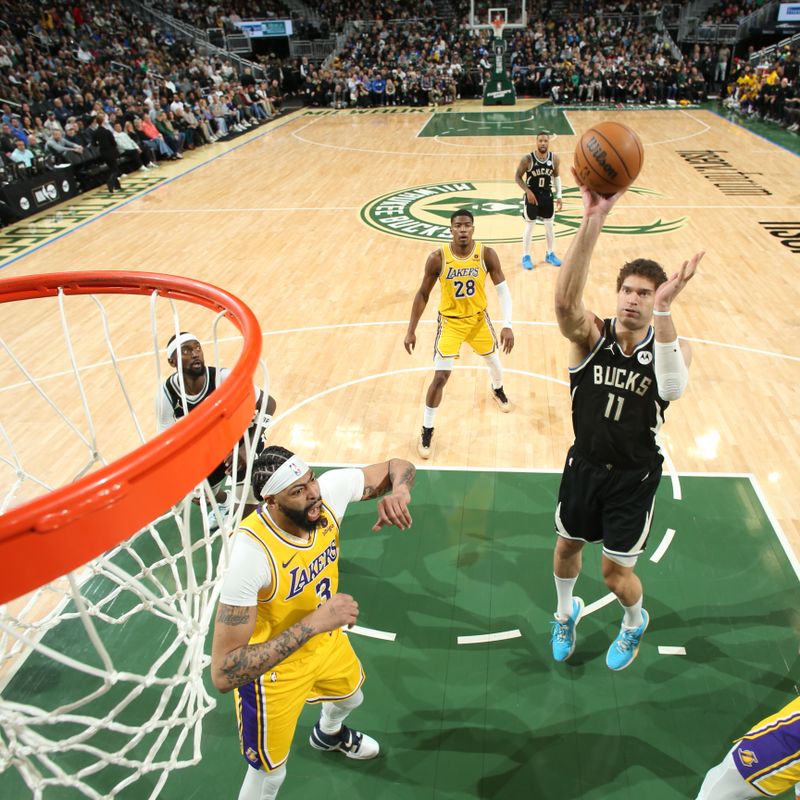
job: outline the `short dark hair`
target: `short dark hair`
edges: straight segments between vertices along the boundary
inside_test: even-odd
[[[625,264],[620,270],[617,279],[616,289],[619,292],[625,279],[630,275],[636,275],[650,280],[654,283],[656,288],[668,280],[668,276],[659,263],[649,259],[639,258]]]
[[[261,492],[268,481],[277,470],[284,463],[294,455],[292,451],[280,446],[273,445],[266,448],[263,451],[254,462],[252,467],[251,480],[252,487],[256,497],[261,498]]]
[[[463,208],[454,212],[451,216],[450,220],[451,222],[457,217],[462,216],[466,216],[470,218],[470,220],[474,222],[474,216],[472,212],[467,209]]]

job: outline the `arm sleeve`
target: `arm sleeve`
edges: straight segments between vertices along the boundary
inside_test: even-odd
[[[562,199],[562,185],[560,176],[555,176],[554,180],[556,192],[556,199]]]
[[[503,327],[512,328],[512,302],[510,290],[506,281],[503,281],[495,286],[503,315]]]
[[[177,421],[172,407],[166,394],[165,387],[161,386],[158,392],[156,400],[158,433],[161,433]]]
[[[338,520],[342,519],[349,503],[361,500],[364,490],[364,472],[359,468],[329,470],[319,478],[321,496],[334,512]]]
[[[248,607],[257,605],[259,590],[268,588],[271,584],[271,573],[264,549],[247,534],[240,530],[236,534],[232,544],[232,549],[229,567],[222,580],[220,602],[228,605]]]
[[[688,370],[677,338],[675,341],[667,343],[654,342],[654,368],[658,389],[659,396],[666,401],[678,400],[682,395],[688,382]]]

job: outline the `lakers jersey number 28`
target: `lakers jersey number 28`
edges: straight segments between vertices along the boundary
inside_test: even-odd
[[[484,261],[484,249],[482,243],[475,241],[473,251],[463,258],[455,255],[449,244],[442,245],[442,269],[439,279],[441,287],[440,314],[447,317],[470,317],[486,310],[487,303],[485,289],[485,282],[487,271]]]

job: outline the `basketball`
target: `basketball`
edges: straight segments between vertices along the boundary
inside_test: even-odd
[[[609,195],[625,189],[631,185],[638,175],[642,167],[644,155],[643,146],[638,136],[632,129],[620,123],[608,121],[593,126],[583,133],[574,153],[574,166],[580,183],[600,194]]]

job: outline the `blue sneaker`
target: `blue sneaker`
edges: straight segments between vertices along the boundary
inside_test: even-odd
[[[530,255],[524,255],[522,259],[522,267],[527,270],[533,270],[534,266],[532,261]]]
[[[572,613],[566,622],[562,622],[556,619],[551,623],[552,628],[551,641],[554,660],[560,662],[567,660],[575,650],[576,642],[575,629],[580,619],[584,609],[584,601],[578,597],[573,597],[573,606]]]
[[[642,612],[643,620],[642,625],[634,629],[621,627],[620,633],[609,648],[606,659],[607,666],[612,670],[619,671],[629,666],[637,656],[641,639],[649,623],[649,615],[643,608]]]
[[[561,266],[562,263],[560,259],[559,260],[551,250],[546,253],[545,260],[546,262],[556,267]]]

